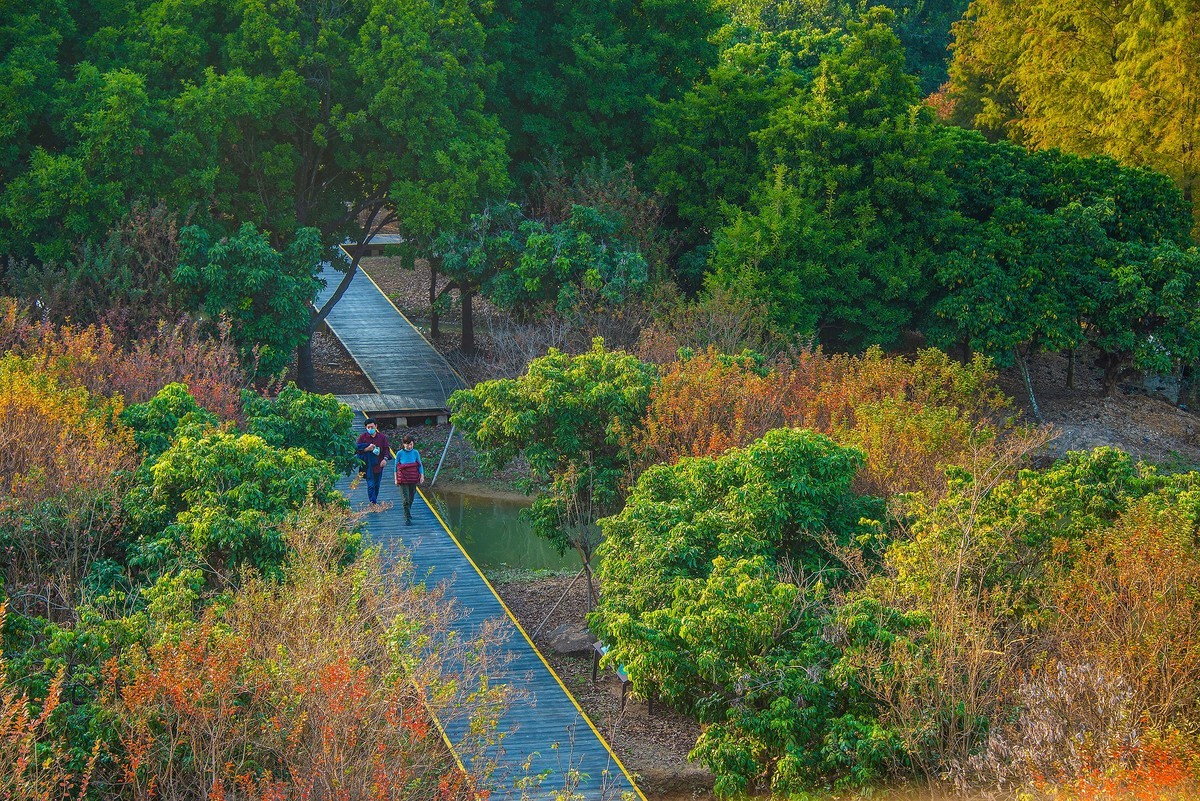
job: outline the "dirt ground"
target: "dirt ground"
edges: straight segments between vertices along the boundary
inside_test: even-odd
[[[1146,385],[1122,384],[1115,397],[1104,398],[1101,383],[1102,371],[1091,366],[1085,354],[1077,359],[1074,389],[1066,389],[1067,358],[1058,354],[1041,354],[1030,361],[1030,371],[1035,397],[1047,423],[1056,429],[1058,436],[1051,444],[1049,457],[1057,457],[1069,451],[1108,446],[1119,448],[1142,460],[1156,463],[1173,470],[1200,467],[1200,416],[1174,405],[1156,394],[1149,394]],[[1031,403],[1017,369],[1001,371],[1000,384],[1027,420],[1033,420]]]

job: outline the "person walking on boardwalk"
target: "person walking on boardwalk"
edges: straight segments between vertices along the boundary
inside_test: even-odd
[[[391,453],[390,445],[385,435],[379,431],[376,421],[368,419],[365,424],[366,431],[357,438],[356,451],[360,459],[364,460],[368,499],[373,511],[378,508],[378,497],[384,467]]]
[[[403,439],[403,448],[397,455],[396,477],[395,482],[400,487],[403,503],[406,524],[411,525],[411,509],[415,496],[416,485],[424,482],[424,472],[419,452],[415,448],[413,435],[405,435]]]

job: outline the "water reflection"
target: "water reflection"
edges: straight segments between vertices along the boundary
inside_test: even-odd
[[[439,487],[429,492],[440,514],[471,557],[480,568],[486,570],[504,567],[528,569],[577,570],[580,564],[579,556],[572,551],[561,557],[550,544],[533,534],[528,523],[519,513],[529,506],[529,502],[480,496]]]

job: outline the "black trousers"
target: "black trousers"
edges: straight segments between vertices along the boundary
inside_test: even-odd
[[[416,484],[408,483],[401,483],[399,487],[401,494],[406,519],[411,519],[411,510],[415,497]]]

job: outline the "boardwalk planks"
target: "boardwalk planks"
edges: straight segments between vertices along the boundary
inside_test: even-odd
[[[465,636],[490,620],[499,624],[505,664],[488,674],[491,682],[518,686],[523,696],[506,710],[498,724],[505,736],[488,756],[499,763],[489,788],[493,799],[539,799],[570,798],[574,801],[618,801],[627,796],[646,801],[633,780],[446,525],[419,495],[413,509],[413,526],[406,526],[393,481],[393,460],[380,492],[393,506],[366,517],[367,539],[386,556],[407,549],[417,572],[431,584],[445,584],[448,595],[465,613],[459,623]],[[329,316],[329,326],[378,390],[377,396],[354,396],[357,431],[363,430],[362,409],[399,415],[445,409],[449,394],[464,382],[361,270]],[[365,487],[354,490],[348,477],[340,485],[356,508],[365,502]],[[462,739],[466,722],[450,722],[444,730],[451,743]],[[331,295],[341,275],[330,269],[321,302]],[[516,784],[545,773],[539,784],[518,788]],[[405,409],[382,409],[389,404],[412,405]]]
[[[346,290],[325,321],[378,392],[378,397],[370,400],[362,399],[355,405],[357,409],[403,416],[407,413],[446,412],[448,395],[466,385],[445,359],[398,310],[360,267]],[[343,275],[327,264],[321,274],[327,286],[317,294],[316,302],[319,307],[332,295]],[[399,403],[406,408],[389,408]]]

